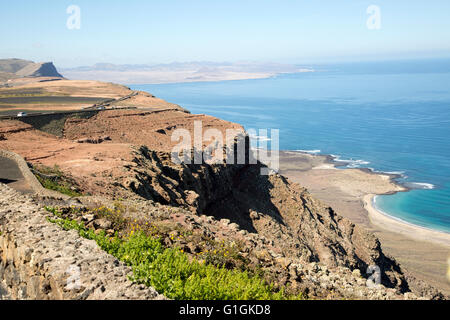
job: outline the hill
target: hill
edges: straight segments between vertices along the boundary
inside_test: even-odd
[[[18,59],[0,59],[0,71],[10,73],[15,73],[27,66],[34,63],[34,62],[26,60]]]
[[[259,275],[268,283],[274,283],[276,290],[286,289],[288,294],[315,299],[440,299],[444,296],[428,285],[407,276],[397,262],[383,252],[380,241],[372,234],[339,215],[335,210],[311,196],[306,189],[279,174],[264,176],[260,174],[264,165],[253,161],[244,130],[240,125],[209,116],[191,114],[179,109],[149,110],[151,97],[147,97],[140,107],[132,110],[100,110],[94,114],[81,117],[68,115],[62,122],[53,115],[0,121],[1,149],[15,152],[24,158],[34,169],[39,171],[40,177],[67,177],[66,181],[53,182],[52,188],[75,191],[86,196],[77,198],[78,212],[70,208],[71,202],[52,202],[62,206],[59,216],[71,225],[86,216],[90,217],[86,227],[96,234],[116,234],[126,236],[132,232],[141,230],[157,236],[165,248],[177,250],[188,261],[201,261],[211,266],[224,266],[229,270],[240,270]],[[178,164],[172,161],[171,153],[175,144],[172,135],[178,128],[194,136],[195,124],[202,120],[203,127],[216,128],[224,137],[228,128],[239,134],[224,143],[233,150],[245,150],[245,164],[236,164],[236,158],[227,163]],[[369,266],[379,266],[379,284],[375,287],[366,285],[370,277]],[[181,264],[170,260],[167,272],[169,283]],[[12,225],[12,218],[29,214],[21,208],[10,214],[3,224]],[[179,297],[163,287],[157,287],[157,292],[171,298]],[[10,209],[11,197],[0,199],[0,206]],[[186,284],[185,280],[176,283],[182,293]],[[50,200],[42,200],[40,206],[51,205]],[[59,135],[55,134],[53,128],[60,125]],[[6,237],[19,236],[12,230]],[[193,278],[201,276],[194,269]],[[91,276],[87,268],[85,277]]]
[[[0,81],[6,81],[12,79],[24,77],[51,77],[64,78],[56,69],[52,62],[48,62],[36,63],[32,61],[25,60],[19,59],[0,59]]]
[[[189,283],[193,279],[203,279],[205,266],[211,270],[222,268],[239,275],[243,272],[260,277],[277,292],[314,299],[441,299],[445,297],[434,288],[409,275],[396,260],[385,253],[378,238],[364,228],[341,216],[339,212],[312,196],[307,189],[280,174],[260,175],[265,165],[255,160],[244,128],[237,124],[206,115],[191,114],[179,106],[157,98],[149,93],[131,90],[125,86],[95,81],[64,80],[51,81],[31,77],[10,81],[7,88],[0,88],[0,108],[15,113],[21,110],[44,111],[65,110],[17,118],[0,119],[0,149],[16,153],[21,160],[17,165],[24,177],[36,175],[43,187],[75,198],[53,197],[39,191],[21,198],[10,188],[0,183],[0,283],[13,298],[22,297],[22,283],[31,283],[37,274],[44,284],[31,292],[39,292],[38,296],[52,299],[73,298],[68,296],[56,296],[48,290],[47,280],[53,283],[54,274],[63,274],[67,268],[64,261],[73,261],[75,249],[82,256],[77,260],[114,261],[129,262],[127,256],[140,256],[149,249],[127,242],[136,231],[147,244],[154,237],[165,254],[155,253],[158,268],[153,268],[150,260],[142,260],[149,273],[133,274],[153,292],[152,285],[161,294],[172,299],[180,298],[175,292],[185,292],[182,298],[210,298],[215,291]],[[200,146],[182,151],[184,155],[201,155],[201,164],[178,163],[172,159],[178,131],[195,138],[198,121],[205,128],[215,128],[218,133]],[[91,254],[79,251],[72,240],[61,253],[61,241],[65,235],[58,230],[50,229],[52,222],[73,229],[83,223],[80,236],[93,235],[98,243],[108,244],[109,236],[116,235],[121,248],[100,247],[109,254],[106,258],[91,241]],[[49,251],[40,255],[44,271],[51,263],[58,270],[42,274],[40,270],[19,271],[25,258],[15,261],[16,253],[54,246],[58,256]],[[84,297],[105,293],[109,283],[116,289],[122,279],[107,279],[106,284],[96,281],[79,293]],[[34,62],[21,67],[21,60],[3,64],[6,74],[35,74]],[[221,163],[209,161],[212,146],[220,146],[213,153],[232,149],[232,157]],[[107,275],[84,266],[81,271],[83,279]],[[158,284],[152,270],[156,269],[168,275]],[[115,256],[125,245],[133,250],[124,255]],[[66,110],[80,110],[92,103],[96,103],[82,114]],[[193,265],[202,267],[191,268],[187,277],[177,275]],[[175,290],[168,290],[165,283],[175,283]],[[0,166],[5,167],[5,156],[0,154]],[[29,217],[38,213],[41,219],[30,221]],[[219,134],[227,138],[224,144],[220,144]],[[377,266],[380,270],[371,274],[371,266]],[[32,239],[17,244],[15,239]],[[242,163],[236,158],[243,150]],[[196,294],[192,295],[192,287],[199,288]],[[237,135],[228,138],[227,130]],[[99,109],[97,102],[108,107]],[[19,281],[11,280],[20,275]]]
[[[64,77],[60,74],[59,74],[52,62],[46,62],[44,63],[33,63],[29,64],[23,68],[16,72],[17,75],[25,77]]]

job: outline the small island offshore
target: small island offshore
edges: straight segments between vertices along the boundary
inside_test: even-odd
[[[0,61],[2,81],[0,87],[0,299],[173,299],[177,300],[298,299],[359,299],[386,300],[447,299],[450,292],[446,276],[446,260],[449,249],[449,235],[409,226],[378,213],[372,205],[374,195],[405,191],[404,187],[393,182],[391,176],[355,169],[337,169],[332,157],[286,151],[280,153],[280,172],[262,176],[263,163],[251,161],[251,148],[245,143],[245,163],[173,163],[172,150],[178,141],[172,138],[177,129],[195,135],[195,124],[201,122],[203,128],[213,128],[224,135],[227,130],[234,130],[246,143],[246,132],[241,125],[204,114],[193,114],[181,106],[163,100],[147,92],[130,89],[126,86],[92,80],[67,80],[51,64],[12,59]],[[242,139],[228,140],[223,147],[238,151]],[[211,136],[201,147],[202,151],[216,142]]]

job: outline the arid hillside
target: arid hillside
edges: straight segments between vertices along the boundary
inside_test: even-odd
[[[45,113],[57,111],[67,111],[82,110],[88,108],[92,109],[103,108],[136,108],[159,109],[182,109],[178,106],[164,101],[144,92],[134,91],[124,86],[115,84],[92,81],[71,80],[48,78],[19,78],[14,80],[9,81],[7,86],[0,87],[0,114],[9,115],[16,114],[20,111],[24,111],[30,113]]]
[[[30,61],[19,59],[0,59],[0,73],[3,73],[4,77],[3,81],[20,77],[27,77],[32,78],[41,77],[45,77],[64,78],[56,69],[52,62],[47,62],[37,63]]]
[[[443,297],[435,289],[404,275],[402,268],[393,258],[385,255],[377,238],[339,215],[336,211],[313,198],[306,189],[277,174],[266,176],[261,174],[262,163],[253,164],[246,139],[229,140],[227,146],[237,150],[245,143],[245,164],[176,164],[172,160],[170,151],[177,141],[172,139],[172,133],[177,129],[184,129],[194,137],[194,122],[201,121],[203,129],[214,128],[223,133],[230,128],[243,135],[242,126],[205,115],[193,115],[179,107],[156,98],[149,94],[139,92],[129,98],[137,103],[132,110],[98,110],[83,116],[68,114],[56,120],[50,115],[41,116],[38,122],[31,118],[0,120],[0,148],[17,153],[26,160],[40,179],[56,190],[66,190],[73,196],[82,196],[77,203],[89,207],[89,203],[95,202],[104,207],[118,201],[130,209],[120,210],[121,220],[138,213],[143,226],[162,220],[166,236],[165,245],[174,246],[172,231],[197,230],[199,237],[190,236],[190,240],[182,243],[185,252],[195,258],[205,244],[216,241],[231,244],[235,251],[232,259],[224,259],[229,268],[245,268],[259,273],[278,287],[288,287],[290,292],[318,298],[349,298],[396,299],[424,297],[428,299]],[[131,93],[126,87],[95,82],[70,82],[62,81],[28,84],[14,89],[21,90],[44,86],[44,91],[73,96],[107,96],[115,99]],[[366,279],[372,275],[366,272],[370,266],[379,266],[381,274],[381,284],[374,288],[366,286]],[[104,228],[110,234],[124,231],[115,217],[111,222],[92,223],[93,228]],[[77,214],[69,213],[68,218],[78,219]],[[72,84],[78,87],[71,93]]]

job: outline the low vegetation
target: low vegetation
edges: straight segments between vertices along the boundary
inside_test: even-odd
[[[154,287],[159,292],[172,299],[189,300],[205,299],[210,300],[235,300],[280,299],[301,299],[302,295],[292,295],[286,294],[284,289],[276,289],[257,274],[238,268],[231,268],[219,260],[211,260],[189,256],[181,247],[167,247],[162,239],[161,232],[156,226],[147,223],[145,227],[140,227],[135,220],[131,224],[119,216],[118,210],[113,210],[103,207],[95,209],[98,216],[107,215],[112,215],[113,227],[126,226],[127,233],[116,231],[112,234],[101,230],[95,230],[88,227],[83,223],[70,218],[70,214],[65,213],[60,209],[46,207],[47,211],[52,212],[55,218],[49,218],[50,222],[55,223],[66,230],[77,230],[82,237],[93,240],[105,251],[132,267],[133,272],[132,281]],[[231,255],[230,249],[225,249],[218,255]],[[76,211],[80,209],[72,208],[68,211]],[[182,236],[177,230],[178,237]],[[175,236],[170,237],[175,240]]]
[[[43,187],[47,189],[56,191],[69,196],[72,197],[82,196],[82,194],[79,190],[74,181],[70,178],[64,175],[58,166],[50,167],[42,166],[33,168],[33,171],[36,177]]]

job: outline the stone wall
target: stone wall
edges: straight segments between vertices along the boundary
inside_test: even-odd
[[[0,299],[147,299],[165,299],[154,290],[155,289],[132,283],[127,276],[131,274],[131,269],[99,248],[94,241],[81,238],[76,231],[65,231],[46,220],[52,215],[42,209],[37,202],[29,196],[23,195],[0,183]]]
[[[59,137],[63,137],[65,123],[67,119],[72,118],[84,119],[89,118],[96,115],[99,111],[95,110],[89,111],[58,112],[38,115],[32,115],[16,119],[33,126],[36,129]]]

